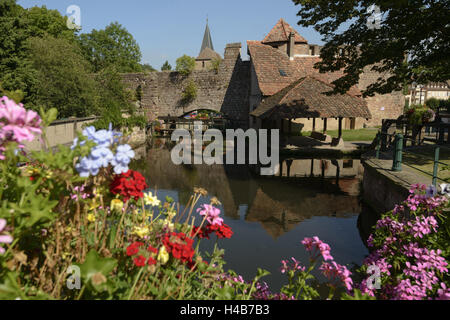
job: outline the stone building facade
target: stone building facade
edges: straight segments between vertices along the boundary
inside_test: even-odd
[[[142,95],[141,106],[145,111],[149,120],[153,120],[160,116],[175,116],[180,117],[193,111],[203,109],[212,110],[220,112],[239,126],[246,127],[248,119],[248,100],[249,72],[250,62],[241,60],[241,43],[233,43],[226,46],[224,56],[218,71],[196,70],[186,77],[176,72],[155,72],[148,74],[136,73],[122,75],[123,81],[129,89],[134,90],[141,86],[143,94]],[[191,80],[196,84],[198,94],[196,99],[188,104],[183,101],[183,90]]]
[[[320,46],[310,44],[293,28],[281,19],[263,41],[247,41],[250,61],[243,61],[241,57],[241,43],[231,43],[226,46],[223,59],[218,70],[211,70],[208,65],[214,57],[221,57],[214,51],[208,25],[207,25],[200,55],[197,59],[196,70],[186,78],[176,72],[156,72],[148,74],[123,74],[123,81],[131,90],[135,90],[140,86],[143,92],[141,106],[145,110],[149,121],[167,115],[180,117],[196,110],[205,109],[221,112],[237,126],[244,128],[251,126],[253,120],[250,113],[257,108],[264,98],[273,95],[303,77],[312,75],[323,81],[330,83],[342,75],[338,72],[331,74],[319,74],[313,65],[320,60]],[[387,118],[396,118],[403,113],[405,99],[401,91],[386,95],[378,95],[365,99],[372,116],[370,119],[345,119],[344,129],[353,129],[360,128],[364,125],[371,126],[381,125],[381,120]],[[368,71],[362,75],[360,83],[348,92],[359,96],[361,91],[378,78],[379,74]],[[196,84],[198,94],[195,100],[189,103],[183,102],[182,96],[184,88],[192,81]],[[298,119],[299,126],[306,132],[312,129],[312,119]],[[339,122],[330,119],[328,129],[333,131]]]

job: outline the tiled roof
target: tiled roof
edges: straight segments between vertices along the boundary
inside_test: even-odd
[[[208,47],[204,48],[206,49],[203,49],[199,56],[195,59],[200,60],[206,60],[221,59],[221,58],[220,54],[219,54]]]
[[[313,76],[306,76],[296,81],[270,97],[264,99],[257,109],[252,112],[251,115],[262,118],[288,119],[303,118],[336,118],[340,117],[345,118],[372,118],[366,102],[361,98],[352,95],[348,93],[344,94],[330,95],[326,93],[332,92],[333,86]]]
[[[269,44],[267,43],[284,42],[289,41],[289,36],[292,31],[295,35],[295,42],[298,43],[307,43],[307,40],[302,37],[298,32],[287,23],[284,19],[280,19],[277,23],[265,38],[262,42],[262,43]]]
[[[247,41],[250,56],[256,71],[259,87],[263,96],[270,96],[281,90],[300,78],[310,75],[314,75],[314,77],[329,83],[343,76],[343,72],[321,73],[313,66],[320,61],[320,57],[316,56],[295,57],[293,61],[284,53],[277,49],[258,41]],[[360,91],[355,86],[348,92],[354,95],[361,95]]]

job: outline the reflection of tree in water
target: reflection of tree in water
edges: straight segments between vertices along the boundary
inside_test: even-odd
[[[346,177],[339,179],[316,177],[303,178],[297,177],[261,177],[254,175],[247,166],[217,165],[184,165],[176,166],[171,160],[170,151],[166,149],[149,149],[146,162],[138,161],[139,166],[145,167],[143,171],[151,188],[178,191],[180,204],[186,204],[192,194],[194,187],[201,187],[208,190],[210,197],[216,196],[222,203],[226,216],[235,219],[239,219],[239,206],[244,205],[248,206],[246,221],[259,222],[263,227],[273,238],[277,238],[296,227],[301,222],[316,216],[323,216],[344,217],[350,214],[360,214],[361,208],[358,197],[359,191],[360,177]],[[337,164],[330,161],[323,161],[320,169],[333,168]],[[301,163],[297,163],[297,168],[302,168]],[[307,164],[311,164],[311,160],[307,160]]]

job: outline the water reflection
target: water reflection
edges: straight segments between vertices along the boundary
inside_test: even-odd
[[[248,278],[254,277],[257,267],[268,269],[273,275],[266,280],[275,290],[281,286],[283,276],[278,272],[280,260],[294,256],[306,262],[308,258],[299,242],[304,238],[317,235],[330,244],[333,249],[333,255],[339,263],[350,264],[360,264],[367,253],[357,228],[357,219],[362,210],[359,198],[363,170],[359,160],[311,160],[287,159],[283,160],[276,175],[272,177],[263,177],[256,175],[257,169],[241,165],[228,166],[224,165],[174,165],[171,160],[169,150],[162,144],[160,148],[148,149],[140,160],[136,161],[133,166],[145,175],[152,190],[157,190],[158,196],[162,201],[168,194],[182,205],[187,203],[195,186],[207,189],[210,195],[199,204],[207,203],[213,195],[221,201],[226,223],[232,227],[235,233],[232,239],[221,242],[220,246],[226,250],[227,266]],[[204,250],[212,249],[213,245],[206,242],[201,244]]]

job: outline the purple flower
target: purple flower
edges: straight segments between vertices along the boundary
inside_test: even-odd
[[[427,198],[431,198],[437,195],[437,190],[435,186],[433,185],[429,185],[431,186],[427,187],[426,192],[426,196]]]
[[[9,244],[13,242],[13,238],[9,235],[2,235],[3,232],[6,226],[6,220],[4,219],[0,219],[0,245],[1,243],[5,244]],[[0,246],[0,254],[4,254],[5,253],[5,249],[4,248]]]
[[[125,173],[129,171],[128,165],[131,161],[132,158],[134,158],[135,154],[131,147],[128,145],[122,145],[117,148],[117,152],[115,156],[112,160],[111,163],[114,167],[114,172],[117,174]]]
[[[90,155],[81,159],[79,163],[75,167],[81,177],[96,176],[101,168],[107,168],[111,163],[114,167],[114,172],[117,174],[125,173],[129,170],[128,165],[133,157],[135,156],[134,152],[129,145],[124,145],[118,146],[116,155],[114,155],[110,148],[113,144],[117,142],[121,134],[113,131],[111,124],[109,130],[102,130],[96,131],[95,127],[88,127],[83,130],[83,135],[97,144],[91,151]],[[75,139],[72,148],[73,150],[78,144],[78,139]],[[84,145],[83,141],[80,145]]]

